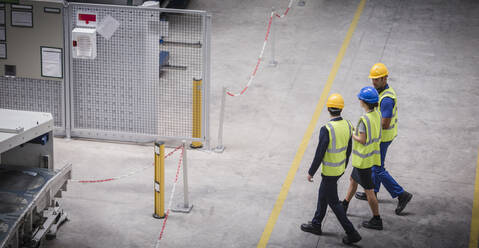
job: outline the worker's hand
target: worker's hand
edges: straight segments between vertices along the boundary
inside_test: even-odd
[[[313,182],[314,180],[313,181],[313,176],[309,175],[308,174],[307,179],[309,182]]]

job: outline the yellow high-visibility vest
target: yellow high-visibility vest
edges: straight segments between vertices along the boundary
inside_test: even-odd
[[[397,136],[398,132],[398,126],[397,124],[398,120],[397,116],[398,108],[398,104],[396,92],[389,85],[389,88],[382,91],[379,95],[379,111],[381,111],[380,108],[380,104],[385,97],[389,97],[393,99],[395,103],[394,105],[393,112],[392,111],[393,116],[392,116],[389,128],[385,129],[382,130],[382,136],[381,141],[383,142],[387,142],[391,141]]]
[[[375,165],[381,165],[380,152],[380,146],[382,129],[381,126],[381,113],[376,109],[373,111],[369,112],[361,117],[358,123],[362,121],[365,125],[366,129],[366,142],[364,145],[354,140],[353,142],[353,146],[352,165],[357,168],[361,169],[365,169],[370,168]]]
[[[338,176],[344,173],[345,169],[346,159],[346,154],[349,141],[352,135],[352,126],[350,122],[344,119],[339,121],[332,121],[328,122],[325,126],[329,133],[329,143],[325,154],[323,158],[322,165],[322,174],[326,176]]]

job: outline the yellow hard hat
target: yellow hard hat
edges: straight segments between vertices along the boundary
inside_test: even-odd
[[[370,71],[369,78],[370,78],[374,79],[383,77],[388,75],[388,70],[386,66],[382,63],[377,63],[375,64],[374,64]]]
[[[334,93],[328,99],[326,105],[328,107],[342,109],[344,108],[344,100],[342,96],[340,94]]]

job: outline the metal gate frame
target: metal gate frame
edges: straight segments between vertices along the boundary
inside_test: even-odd
[[[211,14],[205,11],[168,9],[144,7],[126,6],[108,5],[77,3],[70,2],[65,8],[64,22],[65,44],[65,78],[64,82],[65,95],[64,99],[65,107],[65,130],[67,138],[74,137],[111,140],[115,141],[136,142],[152,142],[158,140],[183,141],[196,141],[205,142],[206,148],[210,150],[210,123],[209,119],[210,113],[210,83],[211,78],[210,71],[211,65],[210,56],[211,26]],[[73,63],[71,47],[72,41],[72,6],[95,7],[129,10],[130,9],[144,9],[150,11],[157,11],[161,13],[169,13],[194,14],[201,15],[203,28],[203,41],[204,46],[201,48],[203,68],[202,69],[203,88],[202,95],[202,113],[201,138],[181,137],[165,137],[161,136],[122,132],[118,132],[90,129],[75,130],[73,127],[74,120],[73,91],[72,67]]]

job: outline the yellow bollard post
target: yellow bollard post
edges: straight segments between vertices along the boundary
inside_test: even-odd
[[[193,128],[192,133],[193,138],[201,138],[202,125],[202,80],[200,79],[193,79]],[[198,141],[195,141],[191,143],[190,147],[193,148],[199,148],[204,147],[202,143]]]
[[[165,218],[164,194],[164,180],[165,176],[164,171],[165,171],[164,164],[164,142],[160,142],[156,141],[155,144],[155,157],[154,161],[155,161],[154,184],[154,212],[153,217],[159,219]]]

